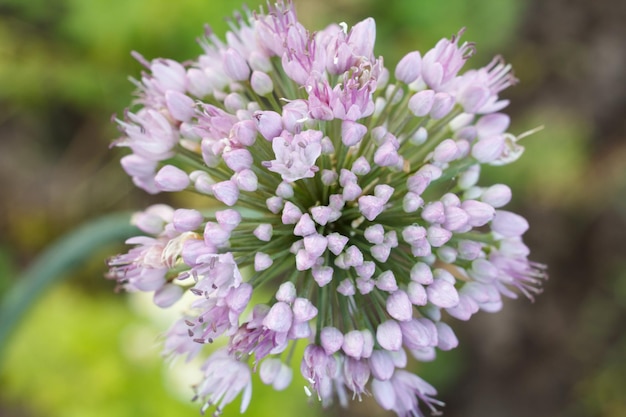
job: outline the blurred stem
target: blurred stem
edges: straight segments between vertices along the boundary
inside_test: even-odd
[[[95,251],[134,235],[138,234],[138,230],[130,224],[130,213],[115,213],[93,220],[66,234],[46,248],[18,278],[16,282],[4,295],[0,303],[0,364],[5,349],[8,344],[10,335],[28,310],[49,287],[69,276],[71,272],[91,256]]]

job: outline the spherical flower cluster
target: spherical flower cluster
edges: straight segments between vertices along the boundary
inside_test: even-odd
[[[391,73],[374,54],[375,24],[371,17],[349,28],[344,23],[311,33],[298,22],[292,3],[277,2],[265,12],[236,15],[224,42],[207,29],[200,57],[184,64],[166,59],[147,60],[135,54],[147,70],[137,82],[137,102],[118,123],[123,135],[114,145],[131,148],[120,162],[135,184],[149,193],[191,191],[207,197],[207,206],[188,209],[156,204],[132,219],[146,235],[127,240],[132,249],[109,260],[109,276],[126,290],[153,292],[155,305],[169,308],[187,292],[194,298],[184,316],[165,334],[165,354],[193,358],[217,338],[229,339],[226,346],[213,352],[201,368],[205,378],[194,387],[203,409],[214,408],[216,414],[243,392],[242,412],[251,399],[251,372],[258,372],[262,381],[280,391],[290,384],[293,375],[292,348],[297,342],[305,345],[300,371],[309,384],[304,390],[326,405],[371,394],[381,406],[402,416],[421,416],[424,408],[436,412],[441,405],[432,386],[406,369],[408,355],[423,361],[434,359],[437,350],[455,349],[459,341],[445,319],[467,320],[480,310],[494,312],[502,308],[502,297],[514,298],[521,293],[532,299],[545,275],[543,266],[528,260],[529,251],[521,239],[529,225],[523,217],[502,208],[511,200],[511,189],[504,184],[478,185],[481,164],[502,165],[516,160],[523,149],[508,130],[510,117],[500,112],[508,103],[498,94],[516,81],[509,66],[498,57],[484,68],[460,72],[475,48],[457,36],[440,41],[424,55],[415,50],[403,57]],[[253,294],[272,293],[265,303],[252,302]]]

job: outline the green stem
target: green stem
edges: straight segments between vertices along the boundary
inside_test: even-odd
[[[114,213],[89,222],[74,230],[69,232],[47,247],[21,275],[17,280],[15,285],[7,291],[0,303],[0,358],[8,343],[10,335],[30,308],[48,288],[66,278],[87,259],[97,251],[107,246],[140,233],[135,227],[130,224],[130,213]]]

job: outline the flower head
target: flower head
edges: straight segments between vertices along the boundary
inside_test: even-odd
[[[374,53],[375,23],[369,18],[349,28],[342,23],[311,34],[298,22],[292,2],[278,1],[263,12],[238,16],[224,42],[208,31],[201,43],[204,53],[186,64],[160,59],[148,61],[136,54],[148,71],[137,81],[139,109],[117,121],[123,136],[114,144],[131,149],[121,164],[138,186],[151,193],[188,190],[206,197],[207,207],[173,209],[159,204],[134,217],[134,221],[146,235],[130,239],[128,253],[111,258],[109,277],[129,291],[155,291],[155,303],[163,308],[173,304],[187,291],[194,295],[186,313],[165,335],[165,353],[193,357],[218,338],[228,338],[228,346],[212,354],[203,367],[205,379],[195,387],[204,409],[214,406],[217,413],[243,391],[243,411],[251,398],[250,372],[259,370],[262,381],[280,390],[292,381],[291,354],[282,356],[289,346],[299,342],[307,345],[299,369],[309,384],[306,390],[326,404],[372,394],[384,409],[394,410],[400,417],[422,415],[421,406],[435,412],[440,405],[433,387],[405,369],[408,353],[420,360],[432,360],[438,349],[450,350],[459,344],[450,326],[443,321],[451,317],[466,320],[480,310],[493,312],[502,308],[502,296],[514,298],[521,293],[532,299],[539,291],[545,267],[528,260],[529,251],[521,239],[529,225],[523,217],[503,209],[512,196],[507,185],[478,186],[481,164],[509,164],[522,153],[515,136],[507,132],[509,117],[499,111],[508,104],[498,94],[516,81],[500,57],[480,70],[461,71],[475,46],[460,42],[462,32],[425,53],[410,51],[395,68],[395,81]],[[275,295],[268,301],[251,305],[259,287]]]

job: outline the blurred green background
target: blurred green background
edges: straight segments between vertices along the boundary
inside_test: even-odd
[[[446,417],[597,416],[626,416],[626,327],[626,25],[626,2],[618,0],[396,0],[384,2],[372,0],[296,1],[301,20],[312,30],[339,19],[351,24],[371,15],[377,20],[377,52],[391,69],[408,50],[425,50],[466,26],[465,40],[476,40],[478,53],[467,66],[484,65],[497,52],[513,63],[520,84],[506,92],[515,134],[543,125],[546,129],[524,140],[527,152],[514,166],[486,170],[483,183],[506,182],[515,190],[512,208],[530,219],[531,228],[526,237],[535,260],[549,264],[550,277],[543,294],[532,304],[525,300],[510,301],[499,315],[478,314],[470,323],[452,322],[461,340],[460,347],[417,371],[439,389]],[[109,118],[129,105],[133,88],[127,77],[140,75],[141,66],[129,56],[134,49],[148,58],[167,57],[185,61],[201,52],[195,41],[206,22],[221,36],[227,28],[226,17],[243,4],[237,0],[0,0],[0,294],[6,294],[37,255],[63,234],[106,213],[141,209],[154,202],[184,203],[185,196],[149,196],[134,188],[119,166],[120,151],[108,149],[117,132]],[[60,283],[45,292],[8,340],[0,340],[6,348],[0,363],[0,416],[24,417],[167,416],[198,416],[198,405],[190,402],[193,367],[164,365],[159,355],[159,336],[176,312],[155,311],[144,297],[114,294],[113,284],[102,278],[105,258],[124,249],[119,244],[96,251]],[[249,416],[321,416],[319,404],[307,402],[298,378],[286,392],[274,393],[256,383]],[[323,414],[387,416],[367,399],[348,410],[332,409]],[[227,408],[225,415],[239,415],[237,405]],[[258,8],[259,1],[248,1],[249,8]]]

